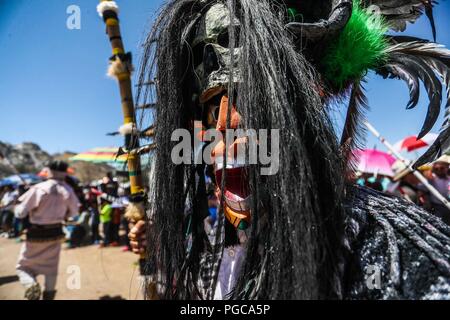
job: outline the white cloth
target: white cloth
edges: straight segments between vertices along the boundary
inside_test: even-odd
[[[17,270],[17,274],[19,278],[20,283],[26,288],[30,287],[36,283],[36,277],[30,273],[22,270]],[[47,291],[54,291],[56,287],[57,275],[46,275],[45,278],[45,286],[44,290]]]
[[[18,194],[17,191],[7,191],[3,196],[1,201],[1,205],[3,210],[12,210],[14,203],[17,198]]]
[[[38,275],[52,276],[56,276],[58,272],[58,266],[62,240],[52,240],[54,241],[38,242],[33,242],[25,241],[22,245],[17,264],[16,269],[19,275],[23,272],[27,273],[30,277],[34,278]],[[24,282],[27,283],[26,276]]]
[[[32,224],[44,225],[61,223],[67,218],[76,216],[78,213],[79,202],[72,188],[64,182],[54,179],[50,179],[34,186],[19,198],[20,204],[16,206],[15,211],[16,218],[24,218],[28,215]]]
[[[223,254],[218,277],[218,281],[214,295],[214,300],[221,300],[225,298],[227,294],[229,294],[234,287],[242,265],[244,256],[245,248],[241,245],[236,245],[236,246],[225,248]]]

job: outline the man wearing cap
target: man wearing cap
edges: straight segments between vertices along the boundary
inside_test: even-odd
[[[61,161],[53,161],[48,167],[48,180],[34,186],[19,198],[20,204],[16,206],[15,213],[17,218],[29,218],[30,226],[27,231],[26,240],[22,246],[16,268],[20,281],[25,288],[25,299],[36,300],[40,299],[41,291],[40,287],[36,280],[37,275],[45,275],[45,288],[43,294],[43,299],[54,299],[56,292],[55,290],[61,244],[64,235],[61,224],[68,218],[78,215],[79,202],[73,190],[65,181],[68,165]]]

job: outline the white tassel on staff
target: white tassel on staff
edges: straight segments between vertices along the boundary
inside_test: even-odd
[[[118,55],[114,58],[116,59],[110,60],[110,64],[108,68],[107,75],[112,78],[118,80],[120,79],[121,75],[126,74],[132,75],[133,71],[134,71],[134,67],[131,62],[127,61],[122,61]]]
[[[137,132],[136,124],[134,123],[128,123],[121,126],[120,126],[118,131],[120,134],[120,135],[124,136],[132,134],[136,134]]]
[[[114,1],[101,1],[97,6],[97,11],[100,17],[103,18],[104,12],[109,11],[114,11],[118,16],[119,12],[119,8],[116,2]]]

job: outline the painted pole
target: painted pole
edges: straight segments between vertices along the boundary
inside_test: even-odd
[[[119,7],[115,1],[101,0],[97,8],[99,15],[103,18],[112,49],[112,54],[108,71],[108,75],[118,81],[120,92],[123,116],[124,127],[129,129],[125,137],[126,145],[127,150],[132,150],[139,147],[139,141],[136,132],[136,119],[132,92],[131,75],[133,70],[131,52],[126,53],[124,47],[121,35],[119,20],[118,16],[119,12]],[[145,193],[142,180],[140,156],[135,153],[129,153],[127,161],[131,192],[130,204],[127,208],[126,217],[135,222],[144,219],[145,214],[144,205]]]

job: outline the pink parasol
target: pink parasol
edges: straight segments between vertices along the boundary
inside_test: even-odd
[[[391,168],[392,164],[397,160],[393,156],[385,152],[373,149],[365,149],[363,150],[357,150],[354,152],[355,158],[357,164],[357,170],[363,173],[368,173],[380,175],[390,176],[390,177],[394,176],[394,172]]]

